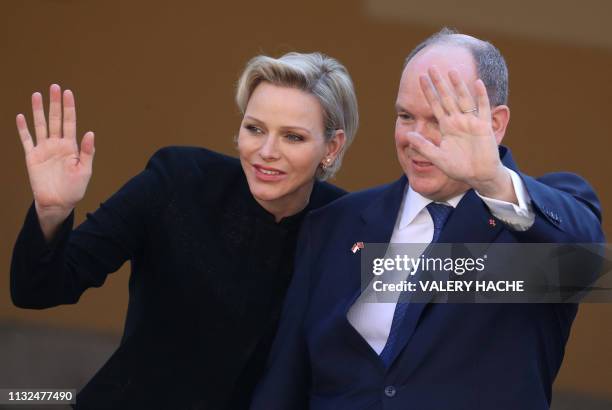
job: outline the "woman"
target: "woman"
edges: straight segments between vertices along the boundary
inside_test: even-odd
[[[62,132],[62,95],[59,86],[51,85],[48,134],[40,93],[32,96],[36,141],[34,146],[23,115],[17,115],[17,126],[26,154],[26,163],[35,198],[15,246],[11,274],[11,292],[14,304],[27,308],[41,308],[76,302],[86,288],[102,286],[107,274],[116,270],[128,259],[132,265],[128,311],[122,341],[117,351],[79,394],[76,408],[246,409],[253,387],[260,375],[276,329],[281,304],[291,276],[297,232],[305,212],[329,203],[344,192],[322,181],[334,174],[358,127],[357,104],[351,80],[345,68],[335,60],[320,54],[289,53],[278,59],[261,56],[251,59],[239,80],[236,99],[243,116],[237,139],[239,160],[200,148],[168,147],[154,154],[144,171],[132,179],[73,231],[73,209],[84,194],[91,172],[94,149],[93,132],[86,133],[78,150],[73,96],[69,90],[63,93],[63,136]]]

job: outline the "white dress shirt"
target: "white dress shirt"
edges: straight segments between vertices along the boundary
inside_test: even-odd
[[[434,201],[424,197],[408,187],[402,201],[391,238],[389,243],[410,243],[423,244],[423,250],[432,241],[434,229],[433,221],[425,206]],[[368,294],[364,293],[360,296],[349,310],[347,315],[347,319],[369,344],[376,353],[380,354],[386,344],[394,314],[396,303],[369,302]],[[510,174],[519,205],[482,196],[476,192],[488,207],[493,215],[514,230],[526,230],[534,223],[535,215],[531,206],[531,199],[521,179],[516,172],[506,168]],[[455,197],[449,199],[443,203],[455,208],[463,197],[465,192]]]

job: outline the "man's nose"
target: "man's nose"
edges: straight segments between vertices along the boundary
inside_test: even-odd
[[[426,130],[426,125],[425,121],[419,120],[418,120],[414,122],[412,131],[422,134],[424,137],[425,135],[424,134]]]
[[[418,133],[424,137],[425,138],[431,141],[431,130],[429,126],[428,125],[427,121],[422,120],[418,120],[413,123],[411,132],[412,131]]]
[[[426,139],[438,146],[440,143],[440,135],[437,123],[430,121],[420,120],[422,121],[416,121],[414,127],[415,127],[414,131],[419,133]]]
[[[261,158],[268,161],[274,160],[279,158],[279,149],[278,145],[279,141],[279,138],[271,134],[269,134],[264,137],[265,138],[261,147],[260,146],[259,154]]]

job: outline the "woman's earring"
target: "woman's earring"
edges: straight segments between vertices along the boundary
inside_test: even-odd
[[[327,157],[328,158],[325,158],[321,164],[321,168],[324,169],[326,169],[330,167],[333,161],[331,158]]]

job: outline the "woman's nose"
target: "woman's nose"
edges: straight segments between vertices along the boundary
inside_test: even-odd
[[[266,135],[264,140],[262,146],[260,147],[259,154],[261,158],[267,161],[278,159],[279,155],[278,138],[273,135]]]

